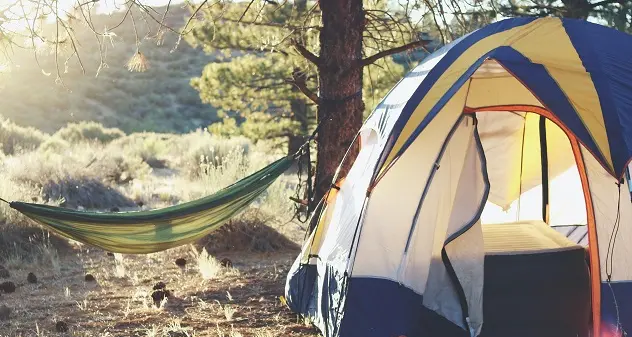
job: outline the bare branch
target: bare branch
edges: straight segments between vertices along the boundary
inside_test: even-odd
[[[186,30],[186,29],[191,22],[197,15],[203,6],[207,4],[208,2],[208,0],[204,0],[194,11],[188,19],[183,28],[182,29],[183,35]]]
[[[247,6],[245,10],[242,14],[238,21],[241,21],[245,16],[254,2],[256,0],[251,0]]]
[[[312,91],[307,87],[305,74],[297,70],[293,71],[293,79],[287,79],[286,82],[292,84],[298,88],[303,94],[313,102],[318,105],[320,103],[320,99],[317,94]]]
[[[311,52],[304,46],[297,41],[293,40],[292,43],[298,52],[305,58],[312,63],[317,66],[320,66],[321,62],[320,58]]]
[[[609,4],[618,3],[622,3],[622,1],[620,0],[603,0],[598,2],[590,4],[590,8],[594,8],[607,5]]]
[[[234,19],[227,18],[223,17],[217,21],[222,22],[237,23],[245,25],[262,26],[267,27],[278,28],[282,28],[296,30],[304,30],[313,29],[320,30],[323,28],[319,26],[308,26],[304,27],[273,22],[265,22],[245,21],[241,21]]]
[[[377,53],[364,59],[359,62],[359,66],[362,67],[367,66],[373,63],[382,58],[405,51],[426,45],[430,41],[419,40],[397,47],[385,50]]]

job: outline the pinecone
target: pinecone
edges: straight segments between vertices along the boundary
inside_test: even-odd
[[[6,282],[0,283],[0,291],[4,292],[5,293],[11,293],[15,292],[16,288],[15,284],[12,282],[8,281]]]
[[[37,278],[35,274],[31,272],[27,275],[27,282],[31,284],[33,284],[37,283]]]
[[[56,324],[56,331],[62,333],[68,332],[69,329],[67,323],[66,323],[63,321],[58,321]]]
[[[230,259],[226,258],[225,258],[221,260],[220,263],[222,267],[228,268],[232,267],[232,261]]]

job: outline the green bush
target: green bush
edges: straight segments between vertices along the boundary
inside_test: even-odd
[[[105,127],[99,123],[95,122],[82,121],[78,123],[70,123],[66,126],[55,133],[53,136],[71,143],[75,144],[88,141],[95,141],[106,144],[114,140],[125,136],[124,132],[117,128],[109,128]]]
[[[2,152],[7,155],[12,155],[21,152],[32,151],[39,147],[44,141],[50,137],[50,136],[32,127],[23,127],[19,126],[7,119],[0,117],[0,141]]]
[[[206,171],[209,166],[222,166],[227,158],[235,152],[240,153],[239,160],[243,161],[247,160],[252,144],[250,140],[244,137],[237,137],[225,138],[212,135],[206,131],[198,131],[180,137],[173,149],[179,153],[178,167],[186,173],[190,177],[198,177]]]
[[[163,134],[147,132],[135,133],[125,137],[116,140],[109,144],[108,147],[112,151],[116,151],[123,152],[127,155],[134,157],[140,157],[142,161],[146,163],[153,168],[164,168],[170,152],[170,147],[173,141],[174,136],[170,134]]]
[[[98,173],[103,180],[109,183],[119,185],[128,183],[136,179],[142,179],[151,173],[151,168],[141,157],[120,151],[120,149],[113,149],[111,148],[106,150],[102,156],[96,160],[87,168],[90,170]]]
[[[38,151],[44,153],[48,152],[59,153],[68,149],[72,146],[70,143],[62,139],[55,137],[51,137],[45,141],[39,146]]]

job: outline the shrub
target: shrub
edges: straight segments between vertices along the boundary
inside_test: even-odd
[[[252,144],[246,137],[239,137],[225,138],[214,136],[205,131],[199,131],[197,132],[188,134],[181,137],[173,149],[180,154],[179,163],[178,167],[185,171],[184,173],[193,178],[198,177],[209,171],[209,167],[220,167],[224,164],[234,165],[237,164],[244,164],[250,151]],[[239,162],[226,163],[226,160],[239,160]],[[241,154],[236,156],[235,151]]]
[[[106,144],[114,140],[125,136],[124,132],[117,128],[108,128],[96,122],[88,122],[85,121],[77,123],[69,123],[63,128],[57,131],[53,136],[74,144],[89,141],[95,141]]]
[[[222,226],[212,233],[198,242],[199,247],[205,249],[211,254],[216,254],[230,251],[241,252],[258,252],[293,251],[299,249],[299,245],[289,239],[275,229],[266,224],[267,220],[262,214],[253,209],[246,212],[240,216],[232,219],[226,224]]]
[[[55,137],[51,137],[45,141],[39,146],[38,151],[45,153],[48,152],[59,153],[65,151],[71,147],[70,143],[62,139]]]
[[[109,167],[101,165],[102,161],[110,163],[107,153],[105,157],[97,158],[94,154],[103,152],[102,147],[88,145],[79,146],[61,153],[44,152],[40,151],[28,153],[23,155],[9,158],[4,162],[6,170],[12,181],[19,185],[26,186],[37,193],[32,193],[31,198],[37,197],[41,202],[73,208],[80,206],[93,209],[108,209],[115,206],[120,207],[127,207],[134,206],[133,202],[116,189],[108,184],[108,175],[113,175],[112,171],[118,172],[122,171],[119,167],[109,168],[113,166],[125,166],[116,161]]]
[[[77,208],[80,206],[89,209],[108,209],[112,207],[134,207],[135,203],[113,187],[105,185],[98,177],[63,175],[61,176],[51,176],[43,183],[42,192],[42,197],[45,200],[59,200],[59,205],[68,208]]]
[[[18,183],[11,178],[6,169],[3,168],[1,173],[4,179],[0,179],[0,197],[9,201],[24,201],[31,202],[37,200],[37,196],[39,195],[39,190],[28,185]],[[9,225],[5,227],[13,227],[17,225],[23,225],[28,223],[29,221],[25,216],[11,208],[5,202],[0,202],[0,230],[3,234],[0,237],[4,237],[5,230],[2,225],[7,224]]]
[[[0,117],[0,143],[2,146],[2,151],[4,154],[11,155],[24,151],[31,151],[39,147],[49,136],[46,134],[32,127],[23,127],[19,126],[7,119]]]
[[[110,148],[114,151],[121,151],[129,155],[139,157],[152,168],[166,168],[166,158],[169,154],[171,145],[173,141],[174,136],[170,134],[147,133],[137,133],[124,137],[118,139],[109,144],[108,148]]]
[[[151,173],[151,168],[139,156],[131,154],[115,149],[108,148],[104,152],[103,156],[95,160],[94,163],[89,166],[88,169],[100,175],[103,180],[109,183],[118,184],[125,184],[135,179],[140,179]]]

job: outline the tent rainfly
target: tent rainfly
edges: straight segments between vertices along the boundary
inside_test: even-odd
[[[353,161],[349,173],[335,178],[330,192],[321,202],[311,220],[315,226],[291,268],[286,281],[286,299],[291,309],[310,318],[326,337],[448,337],[452,336],[519,337],[623,336],[632,332],[632,205],[626,172],[632,153],[632,37],[622,32],[580,20],[547,17],[506,19],[472,32],[430,55],[395,86],[379,104],[358,133],[359,154],[343,159]],[[505,218],[489,216],[495,212]]]

